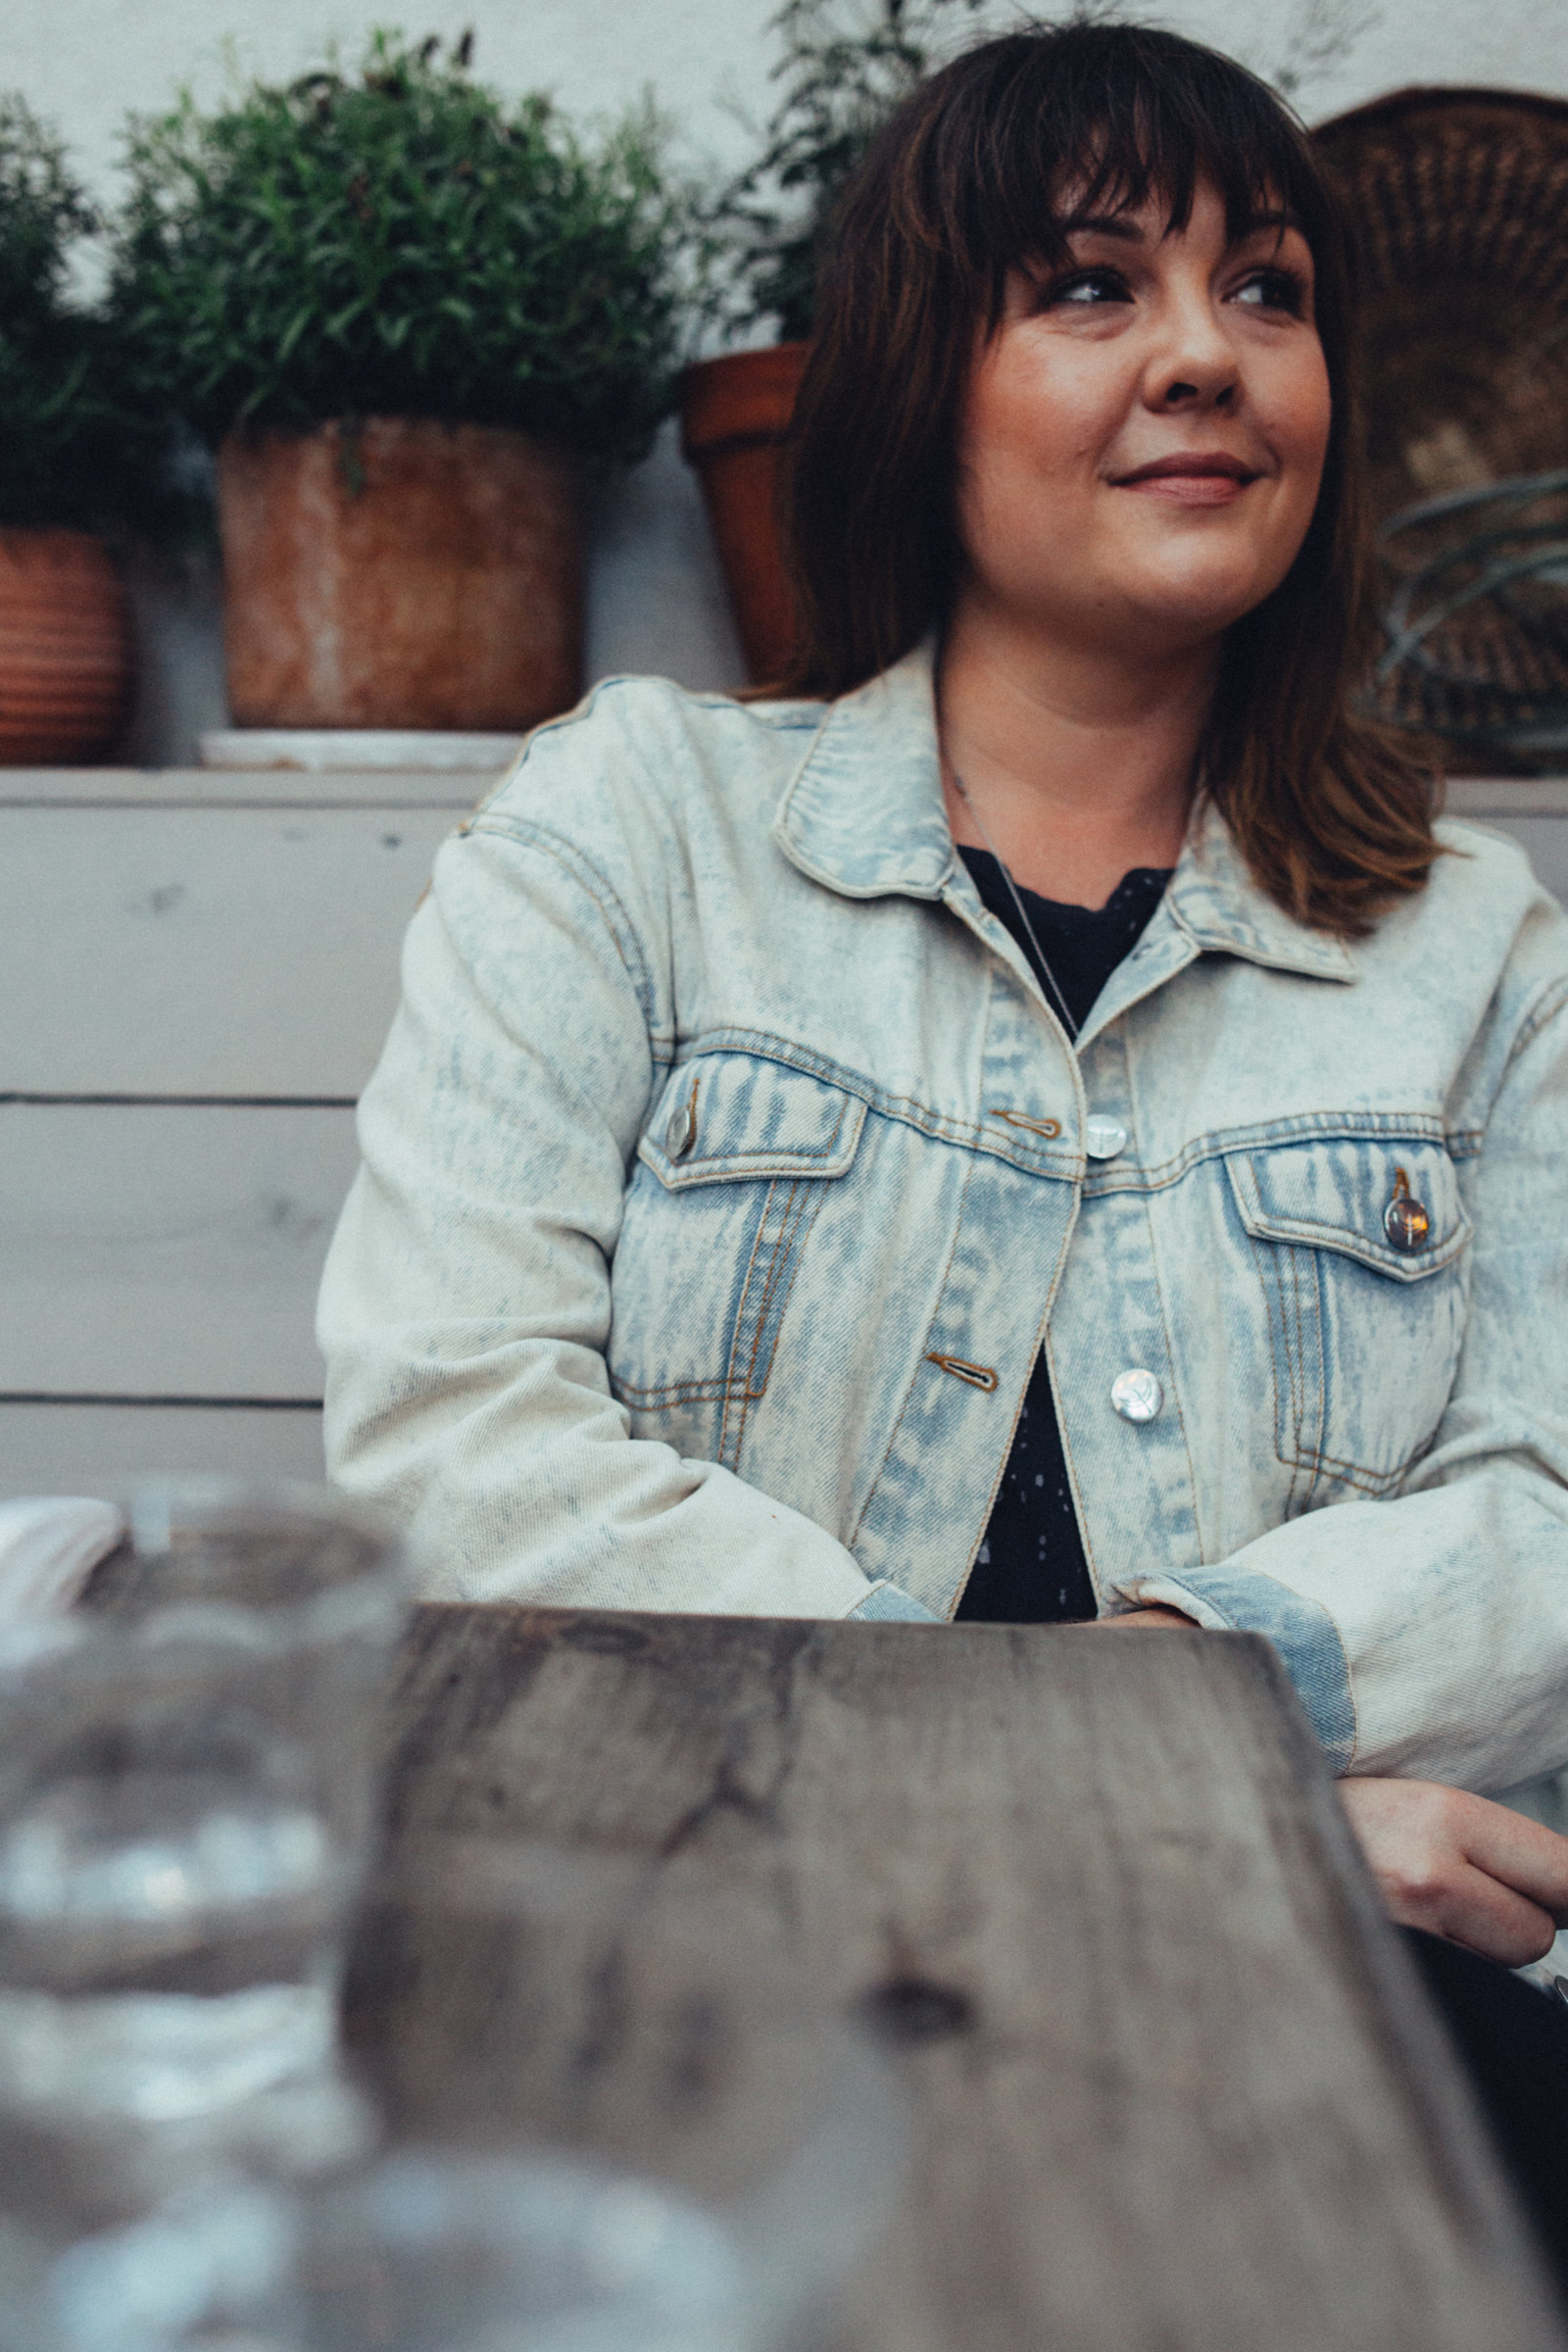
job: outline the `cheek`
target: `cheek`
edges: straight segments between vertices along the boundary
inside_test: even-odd
[[[964,408],[959,449],[964,477],[1006,494],[1023,490],[1030,482],[1058,484],[1077,469],[1103,435],[1106,396],[1093,369],[1061,365],[1058,354],[1044,354],[1021,333],[1004,330],[997,346],[977,369]]]
[[[1314,503],[1328,447],[1332,421],[1332,399],[1326,366],[1319,349],[1310,364],[1298,364],[1276,388],[1276,444],[1294,475],[1298,494],[1309,506]]]

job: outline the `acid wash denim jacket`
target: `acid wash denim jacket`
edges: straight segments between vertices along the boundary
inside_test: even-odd
[[[433,1596],[779,1615],[949,1618],[983,1539],[1036,1351],[1047,1347],[1086,1554],[1102,1614],[1155,1602],[1273,1640],[1335,1766],[1498,1789],[1562,1767],[1568,1751],[1568,923],[1511,843],[1452,822],[1429,884],[1354,946],[1298,926],[1256,889],[1215,810],[1200,805],[1165,898],[1072,1045],[954,849],[941,791],[928,652],[834,704],[741,704],[645,679],[615,680],[534,736],[495,794],[442,850],[406,945],[403,1004],[359,1116],[364,1162],[332,1247],[319,1306],[332,1475],[405,1516]],[[1113,1410],[1112,1384],[1136,1368],[1159,1383],[1152,1419]]]

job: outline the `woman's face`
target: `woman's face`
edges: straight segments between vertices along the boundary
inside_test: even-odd
[[[958,515],[967,567],[963,605],[1086,653],[1108,650],[1157,658],[1206,644],[1277,587],[1298,553],[1314,510],[1330,428],[1330,388],[1313,316],[1313,258],[1300,231],[1274,213],[1233,244],[1217,189],[1200,181],[1186,229],[1165,235],[1163,205],[1073,224],[1068,267],[1040,276],[1011,271],[1000,329],[979,351],[965,400],[959,434]]]

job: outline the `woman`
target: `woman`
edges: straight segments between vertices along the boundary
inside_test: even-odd
[[[856,1617],[1097,1618],[1108,1627],[1240,1626],[1273,1639],[1312,1718],[1396,1916],[1514,1965],[1540,1954],[1568,1911],[1568,1842],[1465,1791],[1511,1786],[1568,1762],[1568,1321],[1559,1171],[1568,1152],[1568,926],[1508,844],[1432,821],[1429,777],[1347,710],[1367,617],[1346,243],[1308,144],[1271,95],[1239,68],[1171,35],[1083,24],[990,42],[935,76],[884,134],[841,212],[799,419],[793,492],[805,643],[790,693],[748,705],[619,680],[536,736],[498,792],[444,852],[409,942],[403,1010],[361,1113],[366,1163],[332,1251],[320,1314],[335,1476],[403,1509],[452,1596]]]

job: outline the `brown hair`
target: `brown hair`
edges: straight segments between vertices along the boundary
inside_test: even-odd
[[[1278,589],[1228,631],[1204,748],[1206,783],[1259,886],[1298,921],[1346,935],[1362,934],[1396,899],[1422,888],[1436,856],[1433,777],[1408,749],[1348,707],[1376,626],[1353,358],[1354,264],[1342,204],[1298,122],[1266,85],[1231,60],[1172,33],[1132,25],[1083,23],[1008,35],[977,46],[921,84],[883,130],[838,205],[821,278],[815,339],[797,406],[784,492],[801,631],[788,690],[830,697],[848,691],[903,656],[943,619],[963,561],[955,518],[958,413],[977,332],[997,330],[1009,268],[1067,260],[1055,206],[1063,187],[1089,212],[1139,207],[1156,191],[1177,230],[1186,224],[1200,177],[1219,190],[1233,236],[1262,205],[1284,203],[1298,219],[1315,260],[1317,319],[1334,405],[1318,506],[1292,569]]]

